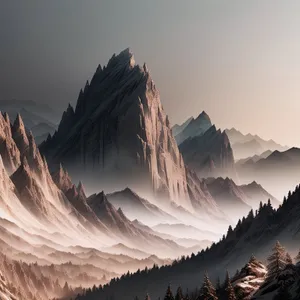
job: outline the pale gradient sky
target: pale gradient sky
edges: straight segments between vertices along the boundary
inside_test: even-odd
[[[202,1],[198,0],[153,0],[149,1],[133,0],[63,0],[41,1],[0,0],[0,99],[30,99],[60,105],[76,100],[79,90],[92,75],[98,63],[105,64],[114,52],[118,52],[130,46],[138,63],[146,62],[154,80],[160,91],[162,103],[173,124],[205,110],[219,128],[234,127],[246,133],[250,132],[258,134],[265,138],[272,138],[281,143],[300,146],[300,1],[254,0],[245,1],[215,0]]]

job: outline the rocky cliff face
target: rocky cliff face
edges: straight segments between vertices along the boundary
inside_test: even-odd
[[[4,114],[0,113],[0,152],[3,159],[3,162],[6,169],[9,173],[11,173],[17,169],[17,168],[20,164],[20,152],[13,138],[10,120],[8,114]]]
[[[118,55],[114,55],[109,61],[106,67],[102,68],[99,66],[90,83],[86,83],[85,89],[80,91],[75,111],[69,106],[62,119],[57,132],[40,147],[41,151],[48,157],[53,165],[63,162],[73,178],[77,179],[79,172],[85,180],[85,186],[95,191],[99,189],[99,183],[106,191],[124,188],[128,186],[143,195],[151,193],[162,198],[170,199],[179,205],[190,207],[185,167],[183,160],[172,134],[168,119],[162,107],[159,93],[151,77],[146,65],[142,67],[135,65],[132,53],[127,49]]]

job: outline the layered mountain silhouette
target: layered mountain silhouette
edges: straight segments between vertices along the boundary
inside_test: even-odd
[[[300,148],[291,148],[282,152],[276,150],[266,157],[255,161],[253,160],[248,160],[245,162],[236,164],[237,171],[242,182],[257,181],[276,197],[281,198],[299,182],[300,170]]]
[[[226,133],[216,129],[207,113],[204,111],[196,118],[190,118],[181,125],[176,125],[171,129],[174,135],[185,163],[190,169],[196,172],[198,177],[221,176],[228,176],[236,178],[233,153]]]
[[[108,200],[116,207],[122,209],[128,218],[132,220],[136,219],[142,220],[148,224],[156,224],[159,222],[172,222],[179,221],[175,217],[161,209],[147,200],[142,198],[129,188],[124,189],[124,190],[112,193],[107,195]]]
[[[278,207],[281,203],[273,196],[264,189],[261,185],[254,181],[252,183],[238,186],[232,179],[228,178],[220,178],[208,178],[203,180],[203,183],[207,188],[212,196],[225,213],[229,215],[234,221],[242,216],[246,215],[251,208],[255,210],[259,208],[260,205],[266,203],[270,200],[273,206],[274,207]]]
[[[184,291],[187,288],[192,291],[199,284],[199,277],[203,276],[205,271],[209,273],[211,279],[215,282],[218,276],[223,273],[225,269],[234,274],[237,268],[244,267],[233,279],[234,284],[242,286],[246,292],[250,294],[259,288],[264,279],[266,272],[266,268],[258,261],[265,261],[276,240],[280,240],[292,254],[298,251],[299,227],[299,214],[300,206],[299,201],[300,189],[298,185],[294,192],[289,194],[288,198],[284,200],[282,206],[277,210],[273,209],[270,203],[262,205],[256,214],[251,210],[247,217],[239,221],[234,229],[230,226],[225,236],[217,243],[213,243],[210,248],[188,258],[184,258],[169,266],[163,267],[159,269],[155,268],[138,273],[132,275],[119,281],[114,281],[103,289],[95,292],[99,300],[112,296],[121,297],[125,300],[130,299],[135,296],[141,297],[147,293],[156,298],[165,293],[165,287],[168,282],[172,281],[172,286],[181,286]],[[254,253],[258,260],[248,260]],[[246,291],[246,285],[253,287],[250,290]],[[239,280],[244,279],[244,286]],[[79,299],[88,299],[83,296]],[[267,289],[263,293],[268,293]]]
[[[179,149],[187,166],[196,172],[198,177],[223,176],[228,176],[236,178],[234,159],[232,149],[226,133],[219,130],[218,131],[214,125],[207,129],[203,134],[188,138],[179,145]]]
[[[280,151],[284,151],[288,149],[288,146],[283,146],[270,139],[271,140],[265,140],[257,135],[248,134],[244,135],[239,131],[234,128],[229,129],[224,130],[227,134],[232,145],[233,153],[234,151],[234,156],[236,160],[242,159],[256,155],[260,155],[264,152],[268,150],[273,151],[277,150]]]

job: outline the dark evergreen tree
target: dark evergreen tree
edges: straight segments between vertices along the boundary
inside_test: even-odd
[[[172,292],[171,289],[170,285],[169,285],[166,292],[164,299],[165,300],[175,300]]]
[[[231,283],[230,277],[228,272],[227,270],[226,276],[224,288],[225,288],[224,293],[226,296],[226,300],[236,300],[236,297],[234,289]]]
[[[216,281],[216,291],[220,290],[221,288],[220,277],[218,277]]]
[[[289,264],[293,264],[293,261],[291,256],[287,251],[286,256],[286,263]]]
[[[183,300],[184,298],[183,294],[182,289],[181,287],[178,287],[177,292],[175,298],[175,300]]]
[[[285,268],[286,264],[286,253],[284,247],[277,241],[274,248],[273,247],[273,252],[268,258],[268,262],[269,262],[267,266],[268,273],[267,274],[267,281],[272,280],[278,276],[281,271]]]
[[[216,294],[216,291],[214,287],[210,281],[207,273],[205,273],[204,278],[203,284],[202,287],[200,291],[200,295],[198,299],[201,300],[217,300],[218,298]]]
[[[183,299],[186,300],[190,300],[189,293],[188,289],[187,289],[185,298]]]
[[[295,258],[296,263],[300,262],[300,249],[296,257]]]

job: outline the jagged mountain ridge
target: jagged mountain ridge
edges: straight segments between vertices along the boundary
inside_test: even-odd
[[[167,241],[155,235],[150,235],[138,228],[136,228],[132,222],[128,220],[121,210],[117,210],[108,202],[104,193],[87,197],[81,183],[76,187],[72,182],[68,174],[61,166],[57,172],[50,174],[46,160],[41,155],[34,141],[32,134],[26,132],[24,124],[19,114],[14,123],[11,127],[12,135],[11,139],[15,144],[16,149],[18,149],[21,158],[16,170],[10,177],[6,174],[6,171],[2,165],[2,173],[4,186],[1,192],[9,193],[9,200],[5,198],[2,203],[3,212],[7,211],[7,215],[22,228],[27,228],[29,225],[27,220],[31,220],[33,228],[43,228],[47,231],[48,227],[64,233],[70,236],[79,234],[78,238],[95,245],[106,243],[114,243],[118,241],[130,244],[146,247],[148,243],[152,243],[152,247],[156,248],[160,254],[169,252],[170,253],[185,250],[172,241]],[[91,233],[96,234],[97,239],[89,237]],[[14,201],[10,207],[8,207],[9,201]],[[23,213],[14,215],[19,210]],[[112,221],[116,225],[112,227]],[[11,125],[7,123],[8,128]],[[105,201],[106,205],[102,205]]]
[[[168,119],[161,106],[159,94],[152,80],[146,65],[142,67],[135,65],[132,53],[127,49],[118,55],[114,55],[103,69],[99,66],[90,83],[80,93],[75,111],[69,106],[62,119],[57,132],[41,146],[41,150],[53,161],[63,162],[71,173],[75,167],[81,166],[98,178],[102,174],[109,178],[114,177],[116,189],[118,184],[132,187],[143,186],[147,191],[153,190],[158,194],[166,196],[178,201],[188,202],[187,187],[185,176],[184,164],[172,135]],[[128,167],[131,167],[131,182],[126,174]],[[119,169],[116,173],[114,165]]]
[[[155,204],[158,198],[160,203],[167,206],[172,202],[189,210],[195,210],[194,200],[198,202],[204,201],[213,207],[211,211],[211,216],[220,218],[225,217],[212,200],[203,199],[198,190],[194,188],[195,183],[188,181],[185,165],[172,134],[168,118],[164,112],[160,101],[160,97],[146,65],[142,67],[135,65],[133,56],[128,48],[118,55],[114,55],[109,61],[106,67],[99,66],[92,79],[80,92],[75,110],[69,105],[63,116],[60,124],[56,133],[40,146],[40,150],[47,158],[51,165],[57,165],[62,161],[74,179],[85,178],[85,185],[90,192],[97,192],[95,188],[101,181],[101,189],[108,191],[122,190],[127,187],[132,189]],[[127,175],[130,168],[130,176]]]
[[[204,111],[199,114],[197,118],[192,117],[187,120],[181,125],[180,126],[176,124],[172,129],[173,134],[178,145],[179,145],[185,141],[186,139],[201,135],[202,135],[213,125],[210,118],[207,113]]]
[[[191,117],[190,118],[186,120],[186,121],[181,124],[180,125],[176,124],[172,127],[172,132],[174,136],[175,137],[186,128],[186,126],[195,118]]]
[[[229,140],[225,132],[221,132],[221,130],[217,130],[215,126],[213,125],[202,134],[191,137],[188,138],[179,145],[179,149],[187,166],[196,172],[199,177],[224,176],[229,176],[233,178],[236,178],[233,153],[231,147]]]

